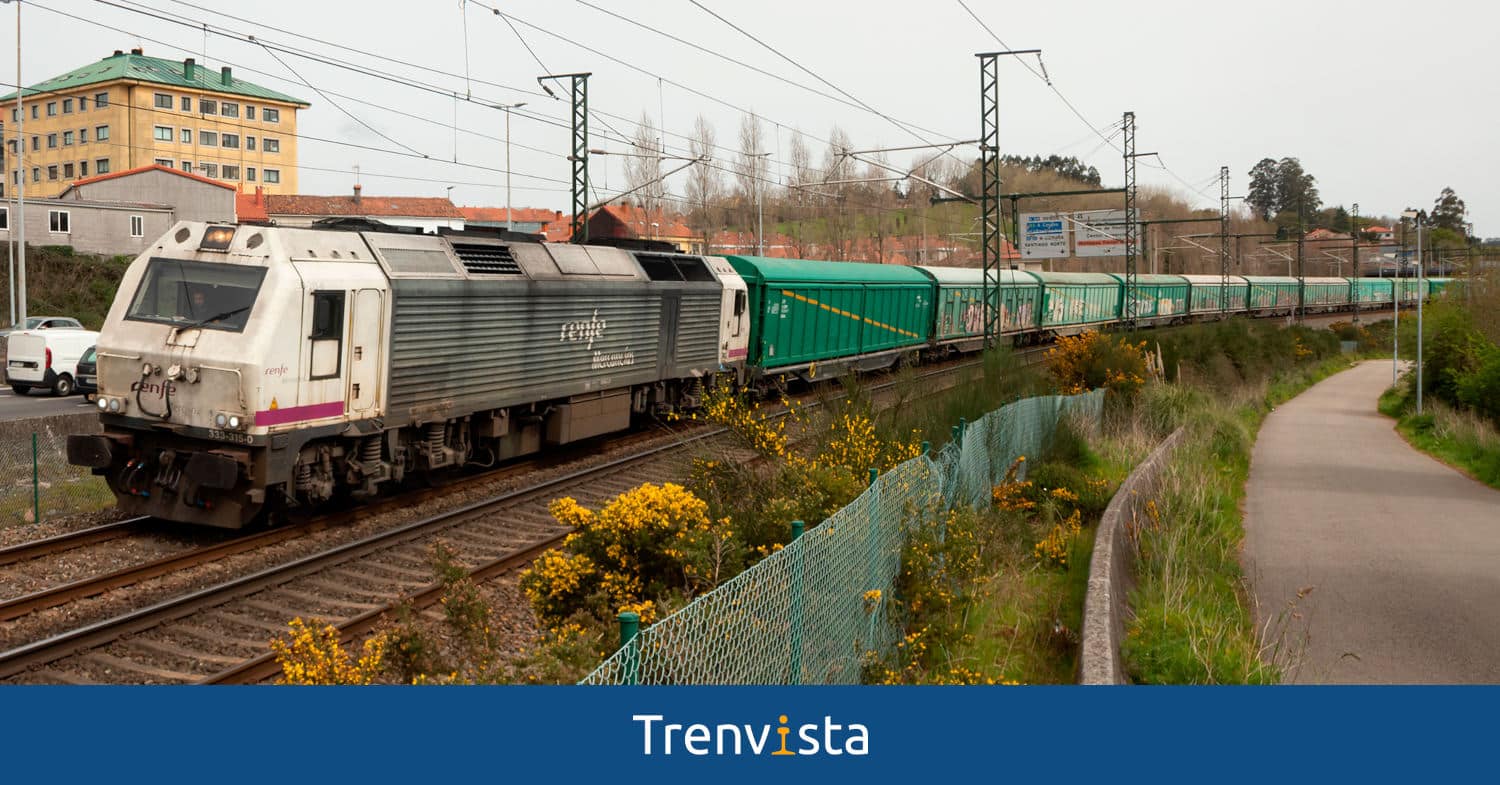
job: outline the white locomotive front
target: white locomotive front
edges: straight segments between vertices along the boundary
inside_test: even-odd
[[[499,460],[629,426],[632,417],[694,405],[709,375],[741,373],[748,332],[742,281],[719,261],[677,254],[635,254],[615,248],[547,245],[494,236],[444,236],[362,229],[228,226],[183,221],[130,265],[101,333],[97,351],[102,434],[69,437],[69,460],[106,477],[123,512],[228,528],[245,526],[267,510],[316,505],[337,495],[368,496],[409,473]]]

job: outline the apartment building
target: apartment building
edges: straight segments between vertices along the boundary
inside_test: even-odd
[[[121,52],[25,89],[21,103],[26,113],[23,130],[15,92],[0,98],[0,117],[4,122],[6,195],[12,195],[21,177],[26,177],[26,195],[40,197],[56,196],[75,180],[153,165],[173,168],[238,188],[262,188],[268,195],[297,193],[297,112],[310,103],[234,77],[230,66],[212,70],[188,58],[178,61],[146,56],[141,49]],[[17,168],[17,151],[24,144],[24,172]]]

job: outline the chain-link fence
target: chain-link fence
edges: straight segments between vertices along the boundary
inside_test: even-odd
[[[0,423],[0,527],[48,520],[65,515],[97,511],[114,505],[114,499],[103,478],[93,476],[89,469],[70,465],[66,456],[67,434],[97,431],[97,415],[42,418],[35,420]]]
[[[638,633],[580,683],[589,684],[857,684],[866,656],[885,657],[898,642],[899,630],[885,612],[897,581],[903,547],[912,528],[937,519],[935,512],[958,503],[978,507],[989,503],[991,489],[1020,457],[1043,453],[1065,415],[1096,426],[1102,412],[1103,390],[1075,396],[1049,396],[1020,400],[959,428],[958,437],[932,456],[919,456],[876,478],[860,497],[777,552],[685,608]]]

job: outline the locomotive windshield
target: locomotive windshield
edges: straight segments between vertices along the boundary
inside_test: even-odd
[[[183,328],[194,327],[239,332],[243,330],[265,275],[265,268],[154,258],[150,262],[126,316],[130,320],[160,322]]]

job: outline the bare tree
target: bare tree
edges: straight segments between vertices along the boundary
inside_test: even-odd
[[[742,207],[743,224],[754,224],[757,199],[763,198],[763,188],[766,178],[767,166],[764,131],[759,118],[753,114],[746,113],[742,119],[739,130],[739,152],[735,175]]]
[[[823,175],[818,188],[832,198],[826,222],[828,241],[837,259],[848,259],[850,220],[847,209],[847,198],[851,191],[850,184],[844,181],[853,180],[854,170],[853,160],[846,155],[852,148],[852,142],[846,131],[836,125],[830,132],[828,148],[825,152],[823,162]]]
[[[701,114],[696,119],[693,134],[689,141],[690,156],[700,159],[689,171],[686,187],[686,199],[690,206],[695,229],[703,233],[705,254],[711,252],[710,245],[716,224],[714,215],[723,196],[723,185],[719,170],[708,163],[715,148],[715,130],[706,117]]]
[[[660,147],[661,139],[652,119],[647,113],[643,112],[637,126],[637,130],[631,141],[633,148],[624,165],[626,184],[636,202],[649,213],[660,213],[666,193]]]
[[[815,198],[813,194],[818,176],[812,164],[812,155],[804,136],[800,131],[794,131],[790,141],[789,153],[790,177],[787,206],[792,228],[791,239],[794,255],[801,258],[808,257],[808,239],[805,223],[812,217]]]

